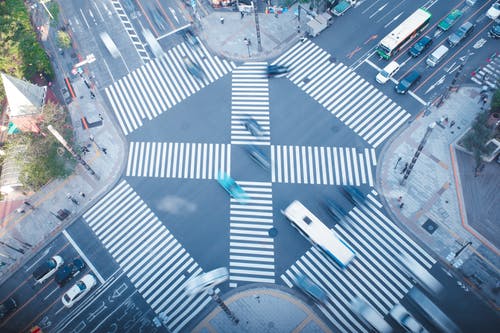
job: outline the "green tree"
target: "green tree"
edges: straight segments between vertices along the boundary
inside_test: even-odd
[[[483,111],[477,115],[468,133],[462,140],[462,145],[473,154],[477,168],[481,163],[481,155],[487,154],[486,144],[492,137],[493,133],[491,129],[487,127],[487,122],[489,115],[488,111]]]
[[[494,113],[500,113],[500,89],[497,89],[493,95],[492,97],[491,106],[491,112]]]
[[[64,31],[59,30],[57,33],[57,40],[59,47],[63,48],[65,49],[70,47],[71,45],[71,39],[68,33]]]

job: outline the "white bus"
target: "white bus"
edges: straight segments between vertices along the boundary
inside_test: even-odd
[[[351,261],[356,256],[355,251],[342,240],[336,236],[332,230],[331,230],[304,206],[299,201],[295,200],[282,212],[292,223],[292,225],[296,228],[328,257],[336,263],[342,268],[346,268]]]
[[[380,42],[377,48],[377,52],[383,59],[388,59],[393,55],[398,52],[400,48],[401,48],[412,39],[421,31],[426,28],[429,23],[432,14],[423,8],[420,8],[410,16],[384,38]]]

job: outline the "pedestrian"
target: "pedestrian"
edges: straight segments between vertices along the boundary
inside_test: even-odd
[[[403,202],[402,202],[399,207],[401,210],[403,208],[404,204]]]
[[[92,135],[89,136],[90,141],[94,142],[92,141],[94,141],[94,136]]]
[[[224,19],[221,15],[220,19],[220,23],[223,24],[224,24]]]
[[[455,121],[451,121],[450,124],[450,128],[451,128],[455,125]]]
[[[241,19],[245,18],[244,17],[244,12],[242,11],[240,12],[241,16]]]
[[[404,197],[400,196],[398,198],[398,202],[402,202],[402,198]]]
[[[405,173],[407,170],[408,166],[408,162],[406,162],[404,167],[401,172],[401,174]]]
[[[101,149],[104,154],[107,155],[107,149],[105,148],[103,148]]]
[[[100,114],[98,115],[101,120],[103,120],[103,118],[102,114],[98,113]]]
[[[20,214],[25,213],[25,210],[22,208],[17,208],[16,211],[18,213],[22,213]]]
[[[81,191],[79,193],[84,199],[86,197],[85,193]]]

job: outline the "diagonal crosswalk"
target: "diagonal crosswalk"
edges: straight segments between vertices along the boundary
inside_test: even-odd
[[[230,173],[231,148],[229,144],[186,143],[180,142],[130,142],[130,146],[126,170],[126,176],[137,177],[172,178],[197,179],[216,179],[219,171]]]
[[[331,147],[293,146],[289,146],[271,145],[272,182],[283,183],[297,183],[312,184],[335,185],[355,185],[368,184],[373,187],[373,177],[372,170],[376,163],[376,159],[375,150],[365,148],[363,152],[358,152],[357,148]]]
[[[362,207],[355,207],[348,215],[343,223],[334,225],[334,231],[348,244],[356,251],[357,255],[353,262],[344,270],[333,264],[314,246],[298,259],[281,277],[289,287],[293,286],[293,278],[301,274],[308,276],[312,281],[323,288],[328,293],[328,300],[325,304],[317,306],[340,332],[366,332],[370,331],[350,309],[350,300],[356,296],[360,296],[369,302],[381,314],[387,314],[394,305],[398,303],[413,286],[413,282],[407,275],[397,259],[400,253],[406,254],[414,259],[427,269],[431,268],[436,261],[386,216],[381,212],[382,204],[370,193],[366,202]]]
[[[122,181],[83,215],[84,219],[134,285],[136,289],[157,314],[164,313],[169,331],[178,332],[197,314],[210,302],[211,298],[205,293],[190,297],[185,294],[183,285],[191,277],[199,274],[203,271],[189,254],[135,192],[126,181]]]
[[[275,283],[274,246],[274,239],[269,235],[269,231],[273,226],[272,197],[272,184],[265,182],[247,182],[239,181],[238,183],[245,191],[250,198],[243,204],[231,198],[230,209],[230,287],[237,287],[238,283],[242,281],[256,283]]]
[[[248,62],[233,70],[232,75],[232,93],[231,116],[231,144],[247,144],[270,145],[269,118],[269,85],[266,71],[267,67],[267,62]],[[253,118],[260,126],[264,131],[264,135],[257,137],[252,135],[244,126],[244,120],[250,117]]]
[[[235,67],[234,63],[211,55],[200,42],[200,47],[190,48],[184,42],[167,51],[165,56],[149,62],[109,86],[105,90],[108,100],[121,128],[126,135],[142,126],[145,119],[151,120],[166,111],[204,87],[225,75]],[[185,59],[199,65],[204,74],[202,80],[190,74],[185,63]]]
[[[334,62],[331,55],[309,40],[297,44],[279,57],[274,63],[287,66],[291,69],[287,77],[295,84],[371,145],[376,148],[410,118],[410,114],[344,64]]]
[[[474,82],[480,85],[486,85],[493,89],[497,89],[500,76],[500,57],[496,53],[493,58],[484,66],[479,69],[471,79]]]

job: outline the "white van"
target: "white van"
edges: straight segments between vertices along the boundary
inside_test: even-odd
[[[400,69],[400,65],[397,62],[393,61],[388,64],[388,65],[384,67],[384,69],[379,72],[376,77],[376,81],[379,83],[384,84]]]
[[[426,62],[429,66],[433,67],[435,66],[442,60],[449,50],[447,46],[442,45],[433,51],[433,53],[427,58]]]

